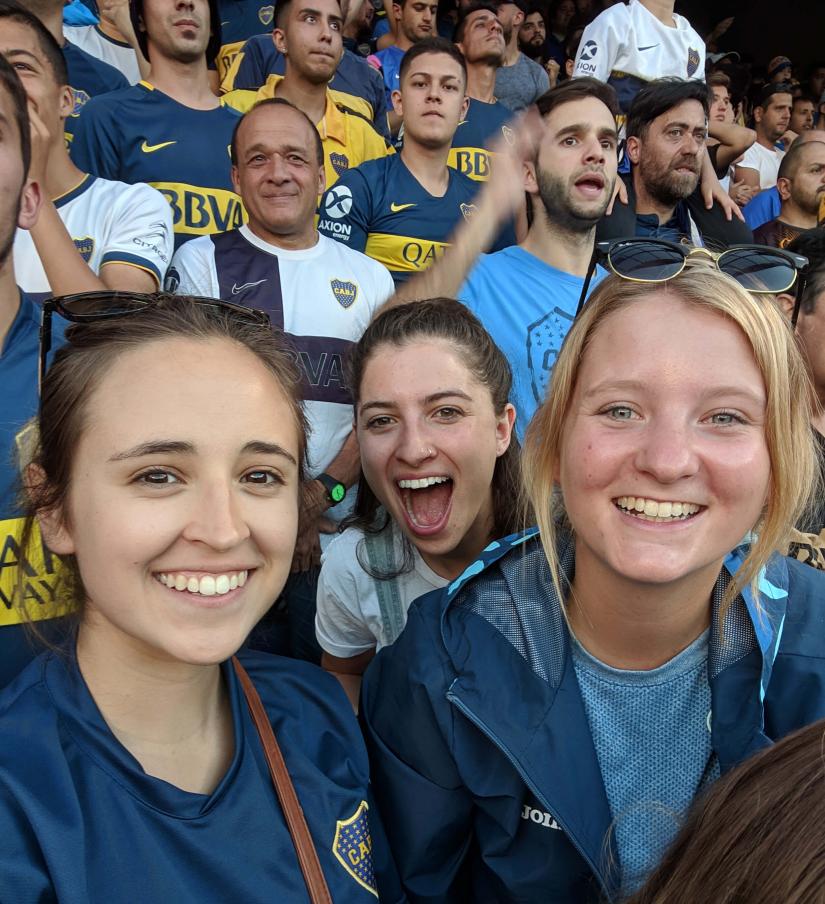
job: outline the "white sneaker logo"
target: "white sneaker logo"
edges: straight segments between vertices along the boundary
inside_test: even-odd
[[[268,279],[263,279],[258,281],[246,283],[239,286],[237,284],[233,284],[231,291],[233,295],[236,295],[247,289],[257,286],[264,283],[268,281]]]

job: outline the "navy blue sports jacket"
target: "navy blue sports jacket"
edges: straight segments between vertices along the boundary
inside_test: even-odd
[[[373,790],[406,893],[414,904],[445,902],[563,904],[616,899],[619,882],[616,851],[610,831],[611,814],[571,658],[569,632],[535,531],[490,544],[476,563],[447,588],[427,594],[410,607],[407,626],[397,642],[379,653],[364,678],[362,706],[371,758]],[[722,772],[792,731],[825,716],[825,575],[790,559],[775,556],[760,579],[759,605],[747,590],[728,608],[721,637],[715,614],[730,579],[746,553],[741,547],[728,557],[715,589],[708,667],[712,696],[711,735]],[[567,538],[561,559],[566,575],[572,575],[573,545]]]

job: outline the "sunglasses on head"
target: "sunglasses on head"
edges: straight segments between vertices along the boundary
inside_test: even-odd
[[[61,296],[44,301],[41,314],[39,366],[39,387],[41,388],[46,371],[48,355],[52,344],[52,319],[54,312],[72,323],[85,324],[138,314],[150,310],[160,304],[171,301],[177,297],[166,293],[149,294],[119,291],[98,291]],[[265,312],[212,298],[193,296],[185,296],[187,302],[195,303],[218,316],[231,316],[243,322],[270,327],[270,318]]]
[[[628,238],[597,243],[582,289],[576,313],[581,312],[597,263],[605,264],[610,271],[621,278],[642,283],[654,283],[663,282],[673,278],[682,272],[691,258],[706,261],[731,277],[752,294],[778,294],[786,292],[796,284],[796,295],[791,324],[795,327],[805,283],[804,270],[809,261],[804,256],[780,249],[759,245],[736,245],[720,252],[713,252],[706,248],[678,244],[664,240],[643,238]]]

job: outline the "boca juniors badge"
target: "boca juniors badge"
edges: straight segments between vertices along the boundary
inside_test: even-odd
[[[469,220],[477,211],[477,208],[475,204],[471,204],[461,203],[460,208],[462,214],[465,220]]]
[[[260,8],[258,13],[259,19],[264,26],[268,26],[273,22],[274,16],[274,5],[268,5]]]
[[[349,162],[347,157],[342,154],[332,152],[329,156],[330,163],[336,173],[340,176],[349,168]]]
[[[349,819],[337,821],[333,847],[334,855],[348,873],[363,887],[378,897],[371,851],[372,843],[367,816],[368,804],[363,800],[355,813]]]
[[[688,52],[687,71],[687,77],[690,78],[696,73],[700,63],[700,58],[699,51],[693,48],[689,48]]]
[[[78,252],[85,262],[88,264],[94,251],[95,244],[94,239],[90,236],[86,236],[82,238],[73,238],[72,240]]]
[[[349,308],[355,301],[357,297],[358,289],[357,285],[353,282],[336,279],[331,279],[330,284],[334,296],[341,306],[345,309]]]

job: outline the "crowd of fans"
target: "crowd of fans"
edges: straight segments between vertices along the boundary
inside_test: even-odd
[[[18,904],[148,901],[647,902],[822,901],[821,843],[825,657],[825,62],[760,61],[725,46],[731,18],[702,35],[665,0],[26,0],[0,0],[0,790],[0,901]]]

